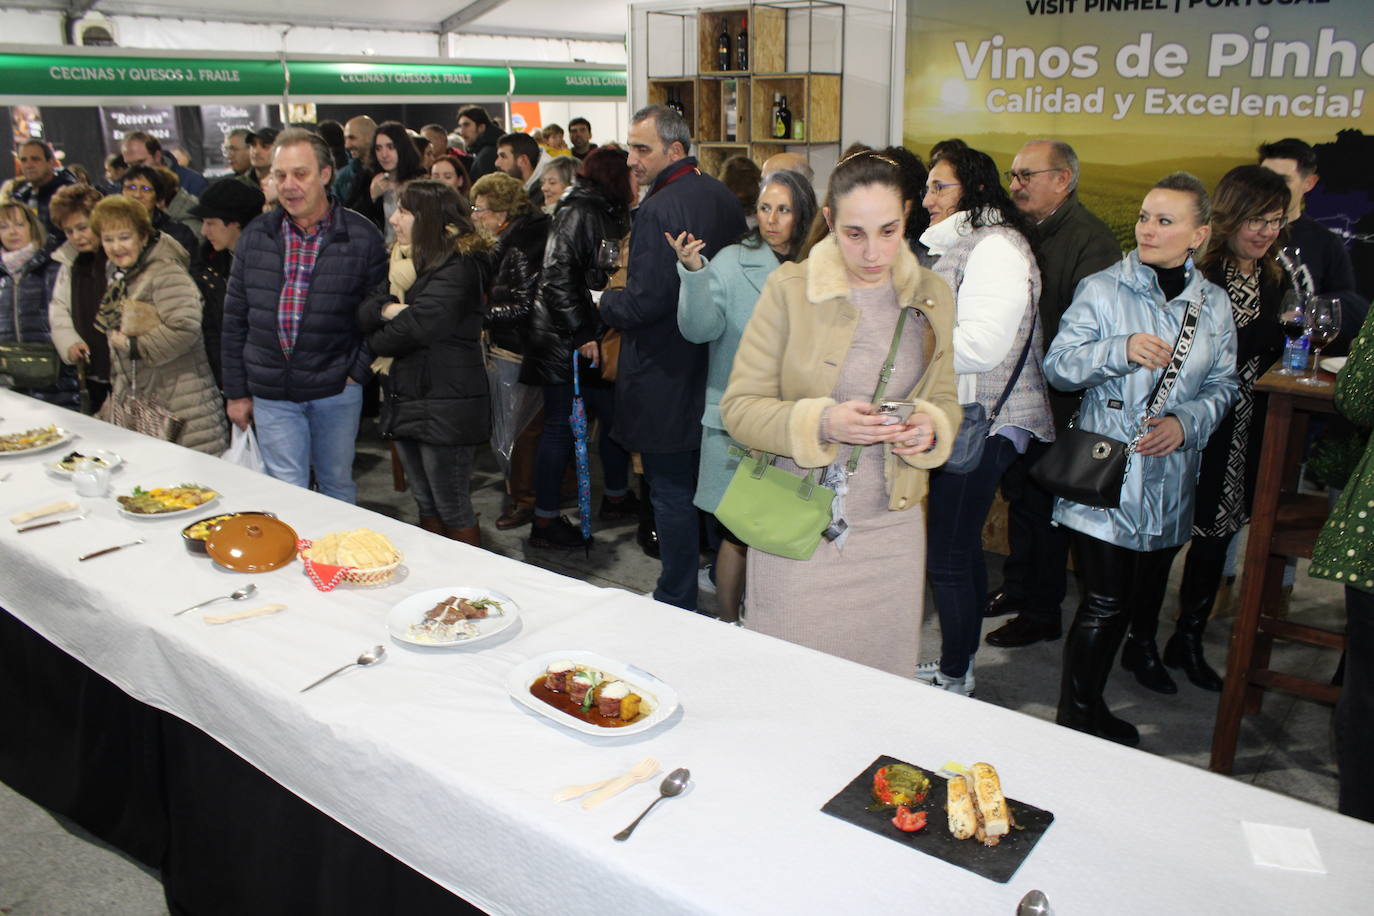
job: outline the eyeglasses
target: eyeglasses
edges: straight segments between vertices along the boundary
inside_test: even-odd
[[[473,214],[478,214],[487,212],[491,212],[490,208],[485,208],[474,205],[470,207]]]
[[[923,196],[941,195],[947,189],[960,186],[959,182],[945,183],[936,181],[927,185],[923,190]]]
[[[127,184],[123,187],[125,192],[132,192],[155,193],[156,189],[147,185],[139,185]]]
[[[1287,216],[1281,216],[1272,218],[1258,217],[1248,218],[1243,221],[1246,229],[1253,232],[1258,232],[1266,229],[1281,230],[1287,225],[1288,221]]]
[[[1035,175],[1047,172],[1063,171],[1063,168],[1047,168],[1038,170],[1023,169],[1019,170],[1010,170],[1003,173],[1009,184],[1019,180],[1021,184],[1025,185],[1029,184],[1031,178]]]

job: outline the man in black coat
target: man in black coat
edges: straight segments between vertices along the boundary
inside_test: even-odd
[[[43,245],[44,250],[53,251],[67,239],[61,229],[52,223],[49,214],[49,205],[52,198],[60,188],[76,184],[75,176],[59,164],[50,146],[44,141],[30,138],[21,144],[18,151],[22,180],[16,183],[11,193],[12,198],[38,213],[40,220],[48,231],[48,238]]]
[[[1068,144],[1051,140],[1032,140],[1016,154],[1008,177],[1010,194],[1018,208],[1037,224],[1036,256],[1043,282],[1038,308],[1046,348],[1057,333],[1062,315],[1071,303],[1079,281],[1119,261],[1123,253],[1108,227],[1079,201],[1076,194],[1079,175],[1078,157]],[[1030,480],[1027,472],[1049,447],[1032,439],[1026,451],[1007,472],[1003,484],[1009,499],[1009,537],[1011,553],[1005,564],[1002,588],[989,597],[986,616],[1017,613],[1011,621],[986,636],[988,644],[1001,647],[1017,647],[1059,638],[1062,633],[1061,606],[1067,587],[1068,538],[1066,529],[1051,525],[1054,497]],[[1064,430],[1078,405],[1080,393],[1067,393],[1048,390],[1057,430]]]
[[[222,342],[223,387],[229,419],[242,430],[254,423],[263,460],[270,476],[306,487],[313,471],[320,492],[351,503],[357,500],[352,468],[363,394],[372,358],[357,323],[358,306],[387,276],[387,258],[380,233],[366,218],[330,200],[327,192],[332,176],[333,152],[317,134],[291,127],[275,138],[271,162],[281,206],[249,222],[238,240],[224,303]]]
[[[675,254],[665,238],[686,232],[705,241],[707,258],[742,235],[747,228],[736,198],[721,182],[701,173],[690,154],[690,129],[680,113],[657,104],[635,113],[628,135],[629,165],[638,184],[649,189],[636,215],[630,243],[626,289],[605,291],[600,304],[603,321],[622,332],[613,435],[627,450],[641,453],[660,541],[662,569],[654,594],[655,599],[694,611],[697,603],[698,513],[693,503],[705,397],[707,347],[686,341],[677,326],[678,279]]]
[[[466,152],[474,158],[468,170],[470,179],[475,182],[479,178],[496,170],[497,142],[502,132],[494,125],[489,114],[480,106],[474,105],[460,109],[457,124],[457,130],[464,142]]]
[[[1311,275],[1314,294],[1339,298],[1341,305],[1341,328],[1339,336],[1322,351],[1329,355],[1343,355],[1357,336],[1368,311],[1369,303],[1357,293],[1354,271],[1349,255],[1339,237],[1316,221],[1303,215],[1305,195],[1314,189],[1319,180],[1317,155],[1311,146],[1300,139],[1288,138],[1272,143],[1261,144],[1258,149],[1259,165],[1283,176],[1290,190],[1290,202],[1287,214],[1288,247],[1296,248],[1301,261]]]

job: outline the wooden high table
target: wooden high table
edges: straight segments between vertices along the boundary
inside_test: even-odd
[[[1290,622],[1272,614],[1279,605],[1284,567],[1290,557],[1311,557],[1313,544],[1330,511],[1326,497],[1297,493],[1299,471],[1312,415],[1334,414],[1334,374],[1317,369],[1322,386],[1301,384],[1297,377],[1277,374],[1278,363],[1256,382],[1255,390],[1269,395],[1260,462],[1254,495],[1236,620],[1233,628],[1225,680],[1213,738],[1210,769],[1222,773],[1232,772],[1242,716],[1258,712],[1265,689],[1276,689],[1333,706],[1339,695],[1339,687],[1269,668],[1273,640],[1278,637],[1305,644],[1343,650],[1344,634]]]

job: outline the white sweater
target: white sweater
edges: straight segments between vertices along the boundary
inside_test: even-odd
[[[977,374],[993,369],[1005,359],[1015,342],[1018,329],[1026,310],[1032,264],[1008,240],[992,234],[974,247],[969,257],[962,282],[956,291],[956,325],[953,331],[954,359],[958,398],[962,404],[976,400]],[[928,228],[919,239],[935,257],[941,256],[962,236],[970,232],[968,211],[961,211]]]

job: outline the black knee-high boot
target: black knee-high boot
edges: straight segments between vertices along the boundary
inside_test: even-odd
[[[1188,680],[1197,687],[1216,692],[1222,690],[1223,680],[1206,661],[1202,646],[1202,640],[1214,602],[1230,537],[1222,538],[1194,538],[1179,590],[1180,613],[1175,632],[1166,645],[1163,660],[1171,668],[1182,668]]]
[[[1159,606],[1150,607],[1148,602],[1137,602],[1132,610],[1132,617],[1121,655],[1121,663],[1123,668],[1134,673],[1138,682],[1150,690],[1164,694],[1176,694],[1177,686],[1162,662],[1156,642]]]
[[[1139,745],[1139,733],[1134,726],[1110,713],[1102,697],[1115,657],[1129,623],[1121,600],[1089,592],[1067,635],[1057,719],[1058,724],[1130,746]]]

